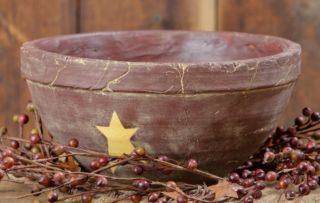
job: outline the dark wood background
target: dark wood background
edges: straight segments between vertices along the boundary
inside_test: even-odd
[[[320,16],[318,12],[320,5],[320,0],[191,0],[65,0],[55,0],[51,1],[37,0],[0,0],[0,125],[8,125],[12,130],[11,115],[25,111],[25,104],[30,98],[25,82],[20,78],[19,61],[19,48],[23,42],[37,38],[53,35],[95,31],[118,30],[149,29],[173,29],[196,30],[236,31],[276,35],[293,40],[301,44],[303,48],[303,65],[302,74],[298,82],[290,103],[284,116],[280,122],[284,123],[287,119],[299,114],[300,109],[307,105],[320,111],[320,94],[318,90],[320,83],[320,50]]]

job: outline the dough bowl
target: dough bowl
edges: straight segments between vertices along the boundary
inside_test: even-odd
[[[78,138],[81,146],[117,155],[130,152],[135,146],[143,146],[149,154],[165,155],[183,161],[192,157],[198,160],[200,168],[222,176],[229,170],[245,161],[263,142],[275,126],[278,119],[285,109],[300,71],[300,46],[288,40],[276,37],[243,33],[219,32],[156,31],[127,31],[78,34],[45,38],[25,43],[21,50],[22,57],[21,64],[22,75],[26,80],[35,106],[47,128],[58,142],[65,143],[72,137]],[[118,167],[114,173],[122,176],[126,173],[127,167]],[[87,167],[87,160],[80,158],[80,163]]]

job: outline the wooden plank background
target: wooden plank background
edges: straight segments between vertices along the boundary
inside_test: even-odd
[[[238,31],[274,35],[287,38],[299,43],[302,45],[302,73],[296,85],[293,95],[286,112],[281,121],[282,124],[300,113],[302,107],[309,106],[316,110],[320,111],[320,95],[318,92],[320,84],[320,65],[319,61],[320,55],[320,17],[319,13],[320,5],[320,1],[316,0],[308,0],[306,1],[296,0],[219,0],[218,5],[218,15],[217,19],[218,23],[218,30]]]
[[[33,0],[0,0],[0,125],[8,125],[10,129],[14,129],[11,123],[11,115],[18,112],[24,111],[26,102],[30,99],[25,83],[20,77],[19,62],[19,48],[23,42],[37,38],[53,35],[84,32],[112,30],[155,29],[164,29],[237,31],[277,35],[299,42],[303,48],[303,70],[288,108],[282,122],[298,114],[301,108],[307,105],[319,110],[320,94],[317,94],[317,88],[320,84],[320,68],[318,64],[320,40],[320,17],[318,13],[320,2],[316,0],[303,1],[299,0],[175,0],[118,0],[57,0],[53,1]]]
[[[49,1],[35,0],[26,0],[22,1],[18,0],[0,0],[0,126],[4,125],[8,126],[12,133],[16,133],[16,127],[12,124],[11,119],[13,114],[25,111],[25,105],[30,98],[25,81],[22,80],[20,76],[20,47],[23,42],[41,37],[52,35],[72,33],[76,31],[75,29],[76,21],[74,13],[76,8],[75,4],[75,0],[56,0],[48,2]]]

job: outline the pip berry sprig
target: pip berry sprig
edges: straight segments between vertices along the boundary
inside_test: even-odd
[[[31,104],[28,104],[28,109],[33,115],[36,125],[30,132],[29,139],[25,139],[23,132],[24,127],[29,121],[29,116],[25,114],[13,116],[13,120],[19,127],[19,137],[15,137],[9,136],[6,128],[1,128],[0,157],[0,180],[7,176],[6,181],[18,182],[25,183],[10,177],[23,177],[33,182],[32,187],[32,192],[17,198],[24,198],[30,196],[36,196],[43,193],[47,193],[48,202],[57,202],[72,198],[79,197],[83,203],[88,203],[92,201],[93,197],[102,194],[113,192],[119,196],[118,201],[125,199],[131,199],[132,202],[139,202],[142,198],[146,198],[151,202],[169,202],[174,199],[179,203],[191,201],[198,202],[211,202],[215,199],[214,191],[204,185],[196,185],[180,182],[171,181],[163,182],[142,177],[144,171],[149,169],[161,171],[164,175],[168,175],[173,171],[183,171],[217,181],[224,179],[215,175],[198,169],[197,162],[195,159],[190,159],[183,163],[171,159],[164,155],[158,156],[153,156],[147,153],[143,147],[138,147],[133,150],[131,154],[125,154],[117,157],[113,156],[109,156],[105,153],[95,151],[83,148],[76,138],[72,138],[64,145],[53,141],[51,136],[44,135],[41,120]],[[109,175],[102,173],[120,165],[127,165],[132,168],[132,172],[136,177],[128,178]],[[91,158],[90,166],[91,170],[90,172],[79,166],[75,158],[80,156],[85,156]],[[34,202],[39,202],[35,198]]]
[[[33,113],[36,123],[36,127],[30,133],[29,139],[24,139],[23,132],[24,127],[29,121],[29,116],[23,114],[12,117],[19,127],[19,137],[9,137],[6,127],[0,129],[1,140],[0,145],[0,178],[7,177],[4,181],[20,182],[29,186],[30,182],[12,179],[11,176],[28,178],[32,183],[32,192],[17,198],[22,198],[47,193],[48,202],[58,202],[73,198],[80,198],[81,202],[86,203],[91,202],[95,196],[107,193],[118,194],[115,202],[128,199],[134,203],[138,203],[143,199],[153,202],[163,203],[175,201],[179,203],[192,202],[206,202],[204,203],[231,201],[250,203],[262,197],[264,188],[274,188],[281,191],[287,200],[292,200],[299,196],[303,196],[308,194],[319,186],[320,162],[320,135],[319,131],[320,113],[313,111],[309,108],[304,108],[301,116],[294,119],[294,124],[285,129],[284,127],[277,127],[274,132],[265,142],[263,146],[245,163],[229,173],[228,177],[222,178],[215,175],[198,169],[198,165],[196,159],[190,159],[183,164],[164,155],[154,156],[148,154],[144,148],[138,147],[130,154],[124,154],[118,157],[111,157],[104,153],[82,148],[80,142],[75,138],[70,139],[65,145],[55,143],[50,135],[44,135],[41,120],[31,104],[28,104],[28,110]],[[179,182],[172,180],[165,182],[150,179],[143,177],[144,171],[149,169],[161,171],[164,177],[174,171],[186,171],[196,176],[200,176],[217,181],[216,185],[209,186]],[[132,172],[136,177],[129,178],[107,175],[103,172],[120,165],[126,165],[132,167]],[[79,165],[75,159],[79,156],[91,157],[90,167],[92,171],[87,171]],[[39,202],[36,198],[33,203]]]
[[[302,110],[302,115],[294,119],[294,124],[285,129],[281,126],[277,127],[274,132],[265,142],[258,152],[253,155],[245,164],[239,167],[234,171],[230,173],[228,177],[229,181],[244,186],[238,192],[242,196],[241,200],[245,203],[251,203],[255,199],[261,197],[262,193],[261,190],[266,187],[272,187],[282,191],[287,200],[292,200],[299,196],[307,195],[313,190],[319,187],[320,181],[319,177],[320,173],[320,135],[319,131],[320,117],[320,113],[312,111],[309,107]]]

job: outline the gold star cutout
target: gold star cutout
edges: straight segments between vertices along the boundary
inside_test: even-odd
[[[108,127],[102,126],[96,126],[97,129],[106,137],[108,145],[108,154],[112,156],[120,156],[124,154],[124,153],[128,154],[132,152],[134,150],[134,146],[132,144],[130,140],[131,138],[135,133],[138,129],[139,128],[124,128],[116,112],[114,111],[109,125]]]

